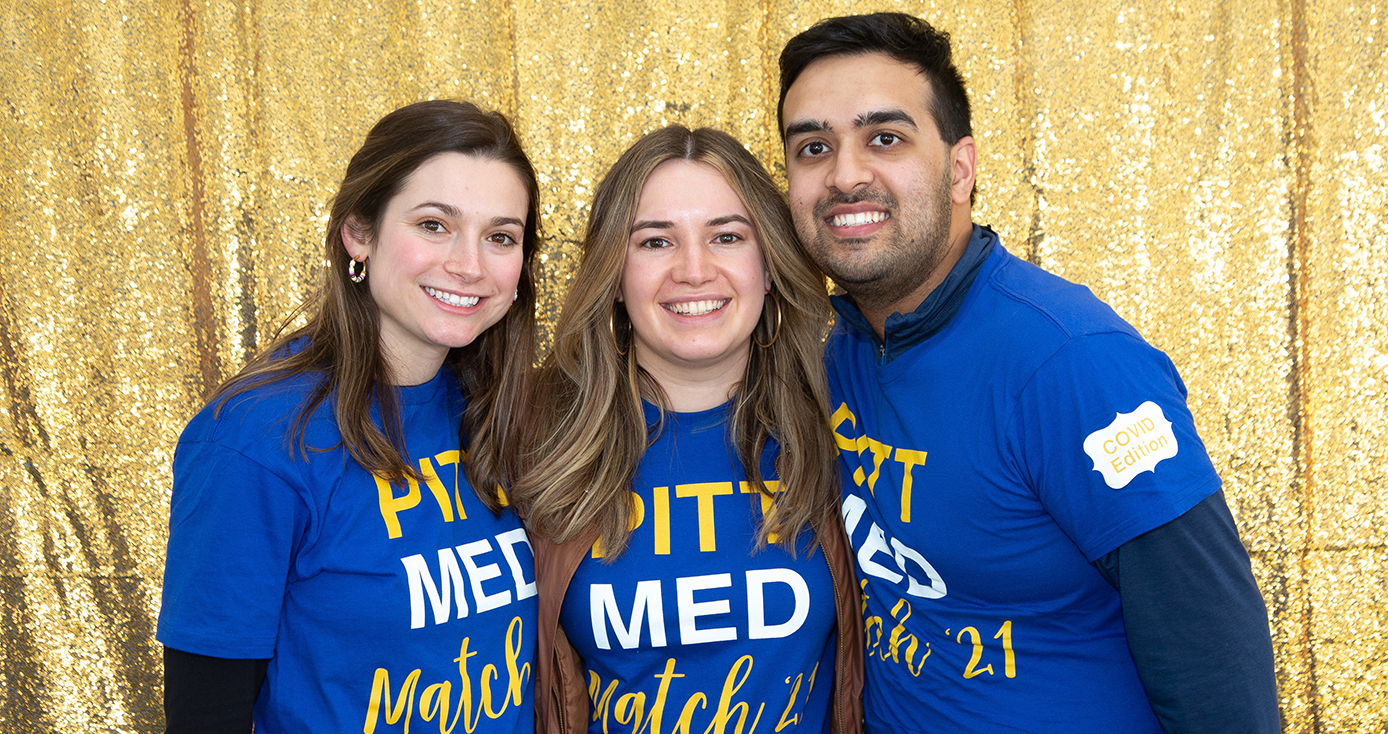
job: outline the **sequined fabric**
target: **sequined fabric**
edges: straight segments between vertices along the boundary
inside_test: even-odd
[[[600,175],[630,141],[659,124],[715,125],[733,133],[783,178],[775,114],[778,51],[787,38],[823,16],[887,8],[917,13],[951,32],[972,94],[980,166],[976,221],[992,224],[1013,251],[1092,289],[1173,358],[1185,378],[1197,423],[1222,477],[1269,606],[1286,732],[1378,732],[1388,725],[1388,550],[1388,41],[1383,3],[1295,0],[1231,2],[746,2],[404,2],[17,0],[0,5],[0,222],[0,625],[0,732],[161,732],[161,653],[152,636],[160,596],[173,441],[208,392],[264,343],[318,277],[326,210],[349,156],[380,115],[419,98],[466,98],[511,115],[540,171],[545,248],[538,314],[544,343],[571,278],[589,200]]]

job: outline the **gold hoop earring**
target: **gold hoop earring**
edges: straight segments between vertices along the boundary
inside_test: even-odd
[[[768,292],[767,294],[776,308],[775,325],[772,336],[767,343],[762,343],[757,339],[755,329],[751,338],[757,346],[763,348],[769,348],[775,343],[779,336],[779,331],[781,327],[781,311],[778,299],[774,292]]]
[[[616,333],[615,328],[615,316],[616,304],[615,301],[609,315],[609,328],[617,351],[620,356],[627,356],[627,351],[621,347],[621,342]]]

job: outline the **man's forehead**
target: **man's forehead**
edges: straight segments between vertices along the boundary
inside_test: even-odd
[[[906,110],[921,125],[931,124],[930,115],[920,113],[928,110],[931,90],[928,78],[915,66],[881,53],[838,55],[818,59],[807,66],[787,91],[782,119],[786,130],[809,123],[832,129],[853,127],[875,114],[890,110]]]

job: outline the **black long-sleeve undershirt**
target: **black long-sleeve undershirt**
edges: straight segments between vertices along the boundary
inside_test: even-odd
[[[164,705],[166,717],[166,734],[246,734],[252,731],[254,707],[266,674],[269,660],[245,659],[228,659],[205,656],[164,647]]]
[[[1273,655],[1265,603],[1252,575],[1249,557],[1241,542],[1222,492],[1216,492],[1176,519],[1126,543],[1093,563],[1106,580],[1119,591],[1128,644],[1150,703],[1167,734],[1275,734],[1281,731]]]

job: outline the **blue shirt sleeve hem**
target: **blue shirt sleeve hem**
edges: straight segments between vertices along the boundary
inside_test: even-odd
[[[220,637],[214,638],[170,629],[162,624],[157,627],[156,640],[167,647],[185,652],[213,657],[231,659],[267,659],[272,657],[275,649],[275,638],[254,638],[236,639]]]
[[[1205,481],[1192,484],[1185,489],[1172,495],[1172,502],[1166,506],[1166,511],[1150,513],[1133,519],[1116,527],[1088,543],[1088,547],[1082,549],[1088,562],[1093,563],[1129,541],[1166,524],[1179,517],[1221,488],[1222,482],[1219,476],[1215,474],[1208,477]]]

